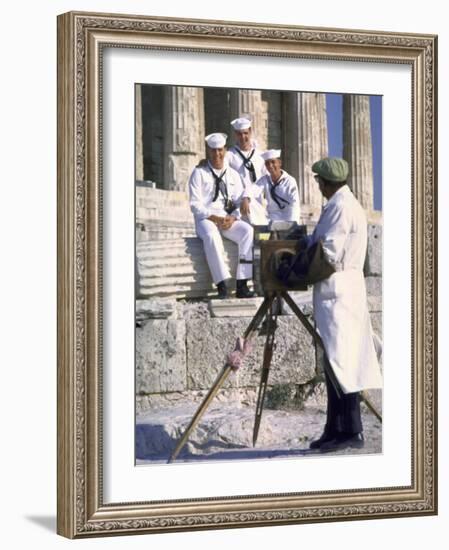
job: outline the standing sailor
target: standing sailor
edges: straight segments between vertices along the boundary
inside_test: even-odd
[[[327,420],[322,436],[309,446],[324,452],[352,447],[361,448],[364,444],[359,392],[365,389],[382,387],[382,377],[376,353],[368,307],[363,269],[367,247],[367,222],[365,212],[347,185],[348,163],[342,158],[325,158],[313,163],[312,168],[322,194],[327,200],[309,244],[321,241],[325,257],[336,270],[331,276],[315,284],[313,290],[314,317],[325,349],[325,359],[336,377],[339,395],[326,372],[327,398]]]
[[[243,117],[232,120],[231,125],[234,130],[236,144],[227,151],[227,158],[230,166],[238,172],[242,180],[245,190],[245,194],[241,206],[241,213],[254,225],[264,225],[268,223],[266,216],[265,205],[260,195],[261,191],[255,184],[258,179],[267,173],[261,153],[256,147],[252,132],[251,120]]]
[[[270,222],[277,221],[289,221],[299,223],[300,211],[298,186],[295,178],[282,169],[281,150],[270,149],[264,152],[261,156],[265,163],[265,167],[268,173],[260,178],[256,183],[259,190],[256,200],[260,202],[264,196],[267,203],[267,215]]]
[[[222,236],[237,243],[239,261],[236,274],[237,286],[236,297],[241,298],[246,298],[254,295],[247,287],[247,280],[252,278],[252,262],[253,228],[248,224],[240,220],[239,208],[243,193],[243,187],[240,176],[226,161],[226,134],[218,133],[212,133],[206,137],[208,162],[199,164],[193,171],[189,181],[189,196],[191,210],[194,216],[197,235],[202,239],[206,257],[213,281],[218,288],[218,298],[227,298],[229,294],[225,280],[232,277],[223,259],[223,247]]]

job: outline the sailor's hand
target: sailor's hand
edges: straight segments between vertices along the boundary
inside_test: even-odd
[[[221,229],[225,230],[229,229],[236,220],[236,218],[235,217],[231,215],[227,215],[223,220],[221,225]]]
[[[224,219],[226,218],[215,215],[212,215],[207,218],[214,223],[217,227],[222,228],[223,222],[226,220]]]
[[[250,212],[250,200],[248,197],[244,197],[241,202],[240,209],[241,214],[244,216],[249,214]]]

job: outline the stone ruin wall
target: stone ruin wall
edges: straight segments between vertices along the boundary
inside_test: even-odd
[[[184,401],[198,401],[207,393],[224,365],[227,354],[233,350],[236,337],[243,334],[257,309],[246,308],[245,315],[220,317],[204,303],[192,303],[170,299],[160,300],[153,299],[151,304],[140,304],[136,332],[136,396],[138,413],[151,409],[161,408]],[[268,408],[287,407],[301,408],[307,399],[321,400],[323,389],[320,362],[316,363],[312,339],[295,316],[285,309],[278,319],[276,335],[276,346],[271,367],[267,403]],[[229,378],[220,394],[221,399],[254,404],[260,379],[265,337],[262,333],[254,339],[252,350],[245,360],[244,366]],[[378,335],[382,335],[382,311],[380,296],[370,296],[369,301],[370,313],[374,330]],[[311,316],[311,307],[309,301],[299,307]]]

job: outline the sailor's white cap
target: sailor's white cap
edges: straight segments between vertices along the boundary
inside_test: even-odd
[[[223,148],[226,145],[227,135],[222,133],[211,133],[205,137],[205,140],[208,146],[213,149]]]
[[[270,149],[261,154],[261,157],[266,161],[271,159],[280,158],[281,154],[281,150],[274,149]]]
[[[247,118],[241,117],[243,118],[238,118],[231,121],[231,125],[234,129],[234,130],[238,131],[247,129],[251,127],[251,122],[252,121]]]

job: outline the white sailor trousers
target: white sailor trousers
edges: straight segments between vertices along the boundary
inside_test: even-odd
[[[250,261],[252,260],[253,237],[254,233],[252,226],[240,220],[236,220],[228,230],[219,230],[215,223],[207,219],[196,221],[196,231],[198,236],[203,242],[206,257],[214,284],[232,277],[224,261],[223,245],[222,236],[234,242],[238,245],[238,255],[239,259]],[[252,278],[252,264],[239,263],[237,267],[236,276],[237,280]]]

